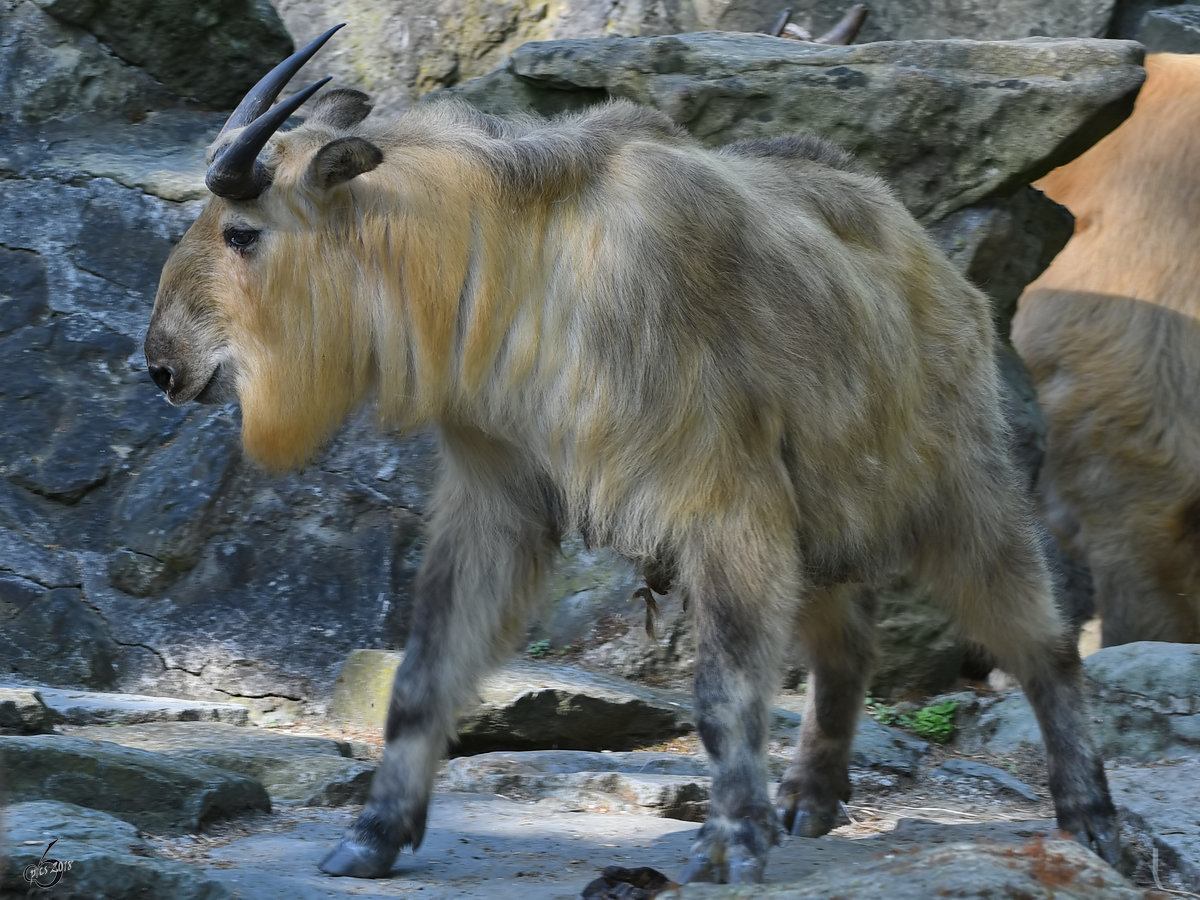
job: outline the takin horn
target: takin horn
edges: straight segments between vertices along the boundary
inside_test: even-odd
[[[242,128],[242,132],[216,155],[206,174],[206,185],[213,194],[230,199],[241,200],[252,199],[260,195],[270,183],[270,175],[257,162],[258,155],[271,137],[293,113],[331,78],[326,78],[311,85],[272,109],[268,109],[283,87],[344,23],[332,28],[277,65],[249,91],[221,129],[218,138],[231,130]]]

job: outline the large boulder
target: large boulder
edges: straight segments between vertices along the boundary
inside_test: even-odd
[[[1083,663],[1090,687],[1093,737],[1105,757],[1123,757],[1143,761],[1200,757],[1200,701],[1196,690],[1200,682],[1200,645],[1137,642],[1106,648],[1090,655]],[[993,752],[1010,753],[1027,746],[1040,746],[1041,738],[1036,719],[1024,695],[1016,691],[974,713],[968,709],[960,721],[963,746],[970,748],[985,746]]]
[[[86,738],[45,734],[28,736],[0,736],[0,763],[4,767],[6,798],[11,802],[55,800],[108,812],[145,829],[161,831],[195,831],[214,818],[255,810],[270,811],[270,802],[264,786],[253,778],[188,760],[174,760],[163,755]]]
[[[377,96],[383,109],[400,109],[424,93],[487,74],[526,42],[611,36],[646,37],[706,31],[761,33],[773,26],[785,4],[763,0],[674,0],[668,3],[648,3],[641,0],[569,0],[550,4],[536,0],[508,0],[486,3],[470,0],[419,0],[404,4],[367,0],[335,7],[312,0],[273,0],[296,39],[305,40],[342,21],[348,24],[345,35],[322,58],[322,70],[342,82]],[[950,0],[874,0],[858,42],[960,38],[990,41],[1032,37],[1105,37],[1113,14],[1114,0],[1008,0],[1000,4],[963,3]],[[793,22],[819,35],[834,25],[850,6],[849,0],[799,0],[787,4]],[[1120,36],[1137,37],[1131,30]]]
[[[759,0],[673,0],[669,3],[646,3],[641,0],[568,0],[552,4],[537,0],[415,0],[401,5],[383,0],[360,0],[351,6],[331,6],[318,0],[272,0],[288,27],[299,40],[306,40],[341,22],[347,23],[346,32],[321,57],[322,70],[344,84],[369,92],[383,111],[402,109],[424,93],[483,75],[502,64],[506,57],[526,42],[616,35],[646,36],[710,30],[764,31],[779,14],[779,6]]]
[[[0,95],[4,100],[4,118],[11,121],[32,123],[89,112],[129,120],[142,119],[148,110],[173,102],[170,92],[147,73],[120,60],[94,36],[83,29],[53,20],[29,0],[6,4],[0,12]]]
[[[476,704],[459,712],[457,750],[468,754],[496,749],[616,749],[640,746],[666,740],[693,730],[689,697],[567,667],[526,661],[514,661],[483,680]],[[383,728],[395,671],[404,654],[384,651],[357,650],[348,656],[336,683],[329,715],[344,723],[378,729]]]
[[[1200,51],[1200,6],[1187,4],[1178,6],[1148,11],[1142,20],[1137,33],[1137,39],[1146,46],[1148,53],[1194,53]]]
[[[1126,42],[1036,39],[1008,42],[922,41],[829,47],[749,34],[703,33],[645,39],[612,38],[531,43],[516,49],[502,69],[444,92],[499,115],[530,111],[546,113],[578,108],[615,96],[659,108],[706,143],[717,144],[805,131],[833,140],[890,181],[917,218],[929,224],[965,206],[994,195],[1006,195],[1078,154],[1126,118],[1144,77],[1141,46]]]
[[[39,6],[56,19],[94,35],[107,49],[129,65],[139,67],[179,96],[195,99],[219,108],[234,106],[265,71],[292,52],[294,44],[275,10],[267,0],[97,0],[33,0]]]
[[[374,768],[372,763],[350,757],[354,751],[349,742],[320,737],[306,737],[216,722],[181,722],[161,721],[115,726],[92,725],[71,729],[71,737],[103,741],[150,752],[180,763],[194,762],[246,776],[262,784],[274,805],[317,807],[338,806],[364,802]]]

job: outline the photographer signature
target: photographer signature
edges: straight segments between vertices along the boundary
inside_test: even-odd
[[[55,838],[47,846],[38,863],[32,863],[26,866],[23,871],[24,880],[32,887],[49,888],[55,886],[62,878],[63,874],[71,869],[74,860],[63,861],[47,857],[51,849],[59,839]]]

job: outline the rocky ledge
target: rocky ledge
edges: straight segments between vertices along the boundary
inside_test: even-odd
[[[520,661],[485,683],[478,706],[459,721],[473,753],[450,759],[440,773],[426,841],[417,854],[402,856],[390,878],[368,885],[323,877],[315,865],[362,804],[379,751],[377,719],[398,654],[360,650],[345,665],[328,718],[273,728],[251,725],[243,707],[10,685],[0,688],[0,758],[7,774],[6,846],[11,848],[0,886],[4,896],[25,895],[27,866],[59,862],[55,897],[393,896],[575,898],[609,866],[677,873],[708,804],[707,766],[691,728],[686,695],[559,666]],[[925,897],[940,889],[963,899],[989,896],[1135,898],[1156,882],[1176,890],[1200,890],[1200,706],[1200,646],[1133,644],[1098,652],[1086,661],[1097,728],[1122,816],[1129,871],[1120,875],[1077,846],[1055,837],[1041,754],[1021,692],[960,691],[917,706],[870,706],[860,725],[853,760],[854,795],[844,824],[821,841],[787,838],[771,859],[766,885],[753,888],[690,886],[659,894],[687,898],[874,896]],[[803,697],[786,691],[774,712],[770,764],[775,778],[787,764]],[[902,723],[922,733],[883,726],[877,719]],[[949,729],[930,729],[938,709]]]

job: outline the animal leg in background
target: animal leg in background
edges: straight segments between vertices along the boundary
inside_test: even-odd
[[[494,456],[486,461],[490,469],[482,482],[468,473],[481,471],[474,465],[456,466],[454,453],[447,453],[447,474],[441,486],[431,530],[432,534],[417,581],[413,619],[404,661],[396,672],[385,730],[386,746],[364,809],[343,840],[320,865],[328,874],[361,877],[386,877],[402,847],[417,848],[423,839],[434,774],[455,732],[455,715],[470,699],[482,674],[507,656],[524,627],[543,571],[558,547],[558,535],[544,486],[515,466],[506,469]]]
[[[796,620],[797,637],[804,649],[808,672],[804,711],[794,758],[785,774],[778,791],[777,804],[784,828],[794,834],[813,838],[828,833],[837,823],[841,803],[850,798],[849,757],[874,656],[873,634],[876,593],[870,586],[845,584],[815,590]]]

